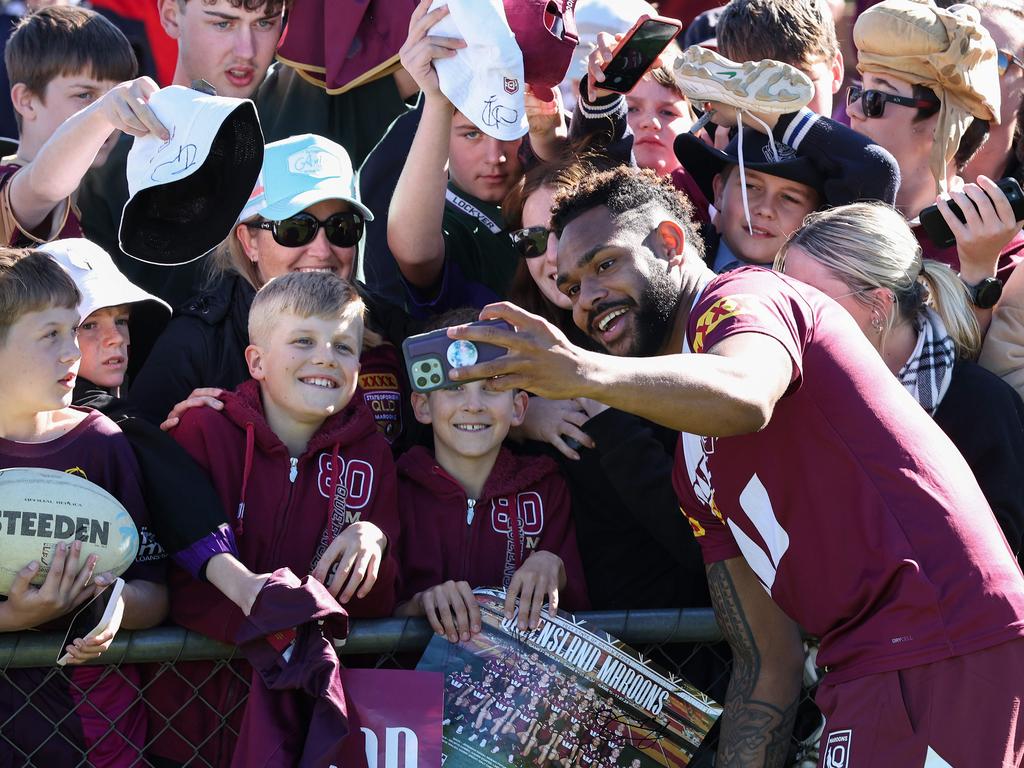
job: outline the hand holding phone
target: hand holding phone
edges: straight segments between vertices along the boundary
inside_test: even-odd
[[[410,383],[414,391],[424,393],[453,385],[449,375],[453,369],[490,361],[507,354],[507,348],[486,343],[448,338],[447,327],[433,331],[409,337],[403,343],[402,348]],[[514,331],[514,327],[503,320],[489,320],[468,324],[472,326],[492,326]]]
[[[124,609],[124,602],[121,598],[125,583],[122,578],[116,578],[113,584],[105,588],[82,607],[76,614],[66,634],[62,647],[67,651],[59,656],[56,663],[61,666],[71,663],[81,663],[97,656],[107,649],[120,627]],[[75,641],[81,641],[77,646]]]
[[[922,210],[919,216],[920,224],[931,241],[939,247],[949,247],[955,245],[957,241],[950,227],[942,215],[937,205],[931,205]],[[995,182],[999,189],[1005,196],[1011,207],[1014,218],[1017,222],[1024,221],[1024,192],[1018,182],[1013,177],[1007,177]],[[961,223],[966,223],[966,217],[958,204],[952,201],[948,202],[950,210]]]
[[[678,20],[657,16],[643,15],[623,37],[611,53],[611,57],[602,68],[604,78],[599,87],[616,93],[627,94],[632,90],[643,76],[655,63],[663,51],[675,38],[682,26]]]

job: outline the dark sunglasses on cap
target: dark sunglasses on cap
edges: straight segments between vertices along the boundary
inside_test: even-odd
[[[528,259],[543,255],[546,251],[548,240],[551,230],[545,227],[535,226],[513,231],[509,233],[513,243],[520,256]]]
[[[1024,72],[1024,60],[1009,51],[1000,49],[997,53],[997,61],[998,73],[1000,77],[1005,75],[1011,63],[1017,65]]]
[[[271,231],[274,240],[280,245],[291,248],[300,247],[312,242],[320,228],[324,229],[327,240],[333,245],[339,247],[351,247],[356,245],[362,237],[364,226],[364,219],[361,213],[354,211],[346,211],[333,214],[325,220],[321,221],[308,212],[300,212],[288,218],[277,221],[260,221],[247,223],[247,227]]]
[[[860,85],[850,85],[847,92],[847,107],[851,106],[860,100],[863,113],[868,118],[878,118],[883,116],[886,102],[898,105],[920,109],[931,109],[936,110],[942,105],[938,98],[920,99],[895,95],[872,89],[865,90]]]

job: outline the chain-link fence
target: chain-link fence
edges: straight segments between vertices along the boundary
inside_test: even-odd
[[[113,764],[162,767],[175,765],[206,766],[217,764],[236,738],[245,696],[234,696],[231,711],[223,711],[203,693],[206,681],[216,679],[247,691],[250,670],[235,648],[173,626],[144,631],[119,633],[110,649],[93,665],[62,669],[55,664],[64,635],[30,632],[0,635],[0,672],[4,680],[0,714],[0,768],[25,765],[52,768],[93,765],[116,758]],[[626,641],[654,663],[684,678],[721,700],[728,680],[729,656],[710,608],[706,609],[595,612],[577,614],[588,623]],[[340,652],[346,666],[412,668],[433,634],[426,622],[419,619],[356,620]],[[803,743],[821,719],[806,701],[807,714],[798,721],[792,754],[793,765],[807,768],[815,765],[816,752]],[[207,737],[202,743],[187,742],[192,757],[183,760],[179,751],[184,739],[170,723],[179,713],[199,710]],[[170,677],[187,683],[190,696],[154,707],[152,692]],[[177,760],[167,761],[153,756],[167,741],[178,741]],[[134,700],[126,700],[123,693],[111,700],[108,687],[133,692]],[[78,750],[85,734],[92,747],[87,755]],[[128,686],[109,686],[111,675]]]

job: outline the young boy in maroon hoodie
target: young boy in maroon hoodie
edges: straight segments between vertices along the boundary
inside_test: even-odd
[[[252,379],[223,396],[224,409],[196,408],[187,411],[172,435],[209,474],[225,509],[234,512],[233,527],[240,560],[256,574],[286,567],[301,577],[307,573],[322,582],[353,617],[388,616],[394,608],[397,567],[387,545],[398,537],[395,470],[388,443],[377,431],[372,414],[356,393],[363,328],[363,303],[351,285],[333,274],[295,272],[272,280],[257,293],[248,316],[250,343],[245,352]],[[147,694],[159,717],[173,715],[192,695],[192,680],[200,684],[201,697],[170,719],[181,738],[168,729],[152,748],[155,755],[186,763],[211,732],[215,718],[241,712],[244,689],[230,670],[222,669],[207,680],[212,667],[204,663],[178,665],[179,675],[161,675]],[[172,620],[220,641],[233,643],[245,617],[240,608],[207,582],[199,582],[180,570],[172,574]],[[200,751],[214,765],[230,763],[235,734],[223,727]]]
[[[406,616],[426,616],[434,631],[455,643],[481,631],[481,615],[471,589],[479,587],[504,587],[507,591],[505,613],[510,619],[519,598],[518,626],[521,631],[537,627],[545,600],[554,616],[562,595],[567,609],[580,610],[588,607],[584,577],[576,542],[568,490],[555,462],[546,456],[520,456],[502,446],[510,428],[521,423],[529,400],[524,391],[495,391],[487,381],[476,381],[424,394],[411,394],[416,420],[432,426],[435,452],[416,446],[398,460],[399,512],[403,534],[400,557],[404,600],[396,613]],[[457,310],[439,317],[437,327],[474,321],[478,312]]]

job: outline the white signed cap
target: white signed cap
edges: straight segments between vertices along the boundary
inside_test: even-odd
[[[127,177],[130,197],[123,210],[119,238],[122,251],[141,261],[166,266],[185,264],[201,257],[227,238],[257,179],[263,160],[264,142],[255,108],[251,100],[214,96],[182,86],[168,86],[151,95],[149,105],[171,136],[166,142],[152,135],[135,138],[127,160]]]
[[[507,21],[502,0],[433,0],[431,10],[447,5],[450,13],[430,30],[431,35],[460,38],[468,44],[452,57],[435,59],[433,63],[438,75],[441,90],[457,109],[485,133],[500,140],[509,141],[520,138],[528,132],[524,95],[525,82],[523,56]]]

